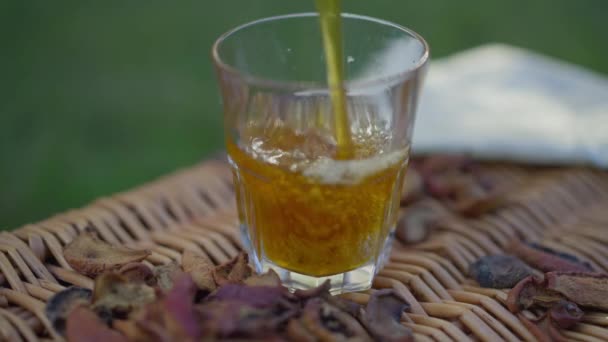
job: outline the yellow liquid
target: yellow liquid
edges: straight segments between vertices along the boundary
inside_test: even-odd
[[[253,246],[258,255],[263,255],[273,263],[285,269],[312,276],[325,276],[345,272],[359,267],[374,260],[382,247],[390,227],[394,224],[399,195],[402,187],[404,164],[407,160],[407,150],[385,153],[380,152],[381,145],[372,136],[352,141],[352,154],[357,160],[344,161],[336,160],[336,147],[314,132],[299,134],[287,128],[275,129],[273,134],[265,137],[253,128],[249,139],[244,135],[244,150],[230,141],[227,146],[229,155],[235,167],[235,180],[240,219],[248,226]]]

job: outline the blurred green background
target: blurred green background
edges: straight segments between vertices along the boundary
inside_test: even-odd
[[[55,212],[84,205],[96,197],[127,189],[175,169],[195,163],[222,146],[220,101],[209,56],[210,46],[217,36],[235,25],[260,17],[314,9],[313,0],[230,0],[204,1],[116,0],[94,1],[2,0],[0,7],[0,228],[10,228],[45,218]],[[421,33],[431,45],[434,58],[488,42],[504,42],[536,50],[608,74],[608,0],[458,0],[343,0],[345,11],[380,17],[405,25]]]

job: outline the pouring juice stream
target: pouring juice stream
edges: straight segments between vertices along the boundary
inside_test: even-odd
[[[320,22],[326,61],[327,77],[334,117],[334,133],[337,144],[337,159],[347,159],[352,156],[351,139],[346,101],[346,97],[343,84],[343,51],[340,8],[341,10],[341,0],[316,0],[316,6],[319,13]]]

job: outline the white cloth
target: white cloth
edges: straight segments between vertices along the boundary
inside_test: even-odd
[[[413,153],[433,153],[442,152],[467,153],[478,158],[501,159],[534,163],[567,164],[590,164],[608,169],[608,78],[577,66],[506,45],[493,44],[479,47],[432,62],[424,84],[414,130],[413,143]]]

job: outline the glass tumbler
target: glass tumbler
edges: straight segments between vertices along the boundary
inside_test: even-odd
[[[259,273],[273,268],[288,287],[305,289],[317,286],[330,279],[332,294],[368,289],[376,272],[388,256],[397,215],[401,191],[408,162],[412,129],[418,96],[429,56],[428,46],[421,36],[406,28],[383,20],[352,14],[342,14],[344,84],[348,121],[341,125],[350,131],[349,155],[338,154],[335,133],[337,116],[333,112],[326,76],[325,57],[317,13],[303,13],[266,18],[242,25],[222,35],[214,45],[212,51],[223,102],[226,147],[232,168],[241,230],[253,263]]]

